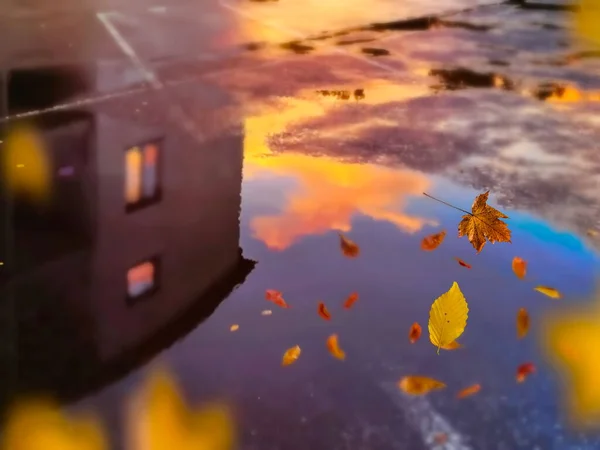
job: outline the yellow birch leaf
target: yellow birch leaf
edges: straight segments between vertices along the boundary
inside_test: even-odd
[[[457,283],[454,281],[450,289],[435,300],[431,307],[428,326],[431,342],[437,349],[438,355],[440,349],[449,345],[462,335],[466,326],[469,311],[467,302]]]
[[[551,287],[543,286],[538,286],[533,289],[549,297],[554,299],[558,299],[562,298],[562,294],[557,290]]]
[[[600,0],[580,0],[575,15],[575,31],[582,40],[596,47],[600,48]]]

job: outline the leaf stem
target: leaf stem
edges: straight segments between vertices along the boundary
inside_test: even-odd
[[[474,215],[470,212],[455,206],[444,201],[434,197],[424,192],[422,194],[434,200],[452,208],[472,216]]]

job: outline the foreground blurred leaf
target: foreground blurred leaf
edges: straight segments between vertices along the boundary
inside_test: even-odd
[[[127,450],[231,450],[234,446],[234,425],[228,408],[220,404],[209,404],[197,410],[190,409],[184,402],[176,385],[167,372],[163,371],[158,371],[152,374],[144,386],[133,398],[128,410],[128,441]]]
[[[108,444],[98,423],[95,419],[88,417],[71,418],[64,414],[55,403],[41,401],[27,401],[16,406],[11,412],[3,431],[1,449],[6,450],[108,450]]]
[[[447,232],[443,230],[437,233],[427,236],[422,240],[421,245],[421,249],[425,251],[432,251],[439,247],[444,240]]]
[[[423,395],[433,390],[437,390],[445,388],[446,384],[432,378],[420,376],[406,376],[399,381],[398,385],[401,390],[408,394],[415,395]]]
[[[584,41],[600,49],[600,0],[579,0],[578,9],[575,14],[575,29],[580,38]]]
[[[499,242],[511,242],[511,232],[506,223],[499,219],[509,217],[487,204],[489,195],[489,191],[477,196],[472,206],[472,212],[464,216],[458,226],[459,237],[467,236],[472,245],[478,253],[482,250],[487,240],[489,243]]]
[[[525,308],[520,308],[517,314],[516,321],[517,337],[520,339],[524,338],[527,334],[529,330],[530,324],[530,318],[528,313]]]
[[[463,333],[467,323],[468,313],[469,312],[468,305],[462,293],[458,284],[454,282],[448,292],[444,293],[433,302],[430,312],[428,328],[430,336],[430,340],[433,345],[437,347],[437,352],[439,355],[439,350],[452,343]]]
[[[359,246],[351,240],[346,237],[341,233],[339,233],[340,245],[342,252],[346,257],[353,258],[358,256],[360,252]]]
[[[527,269],[527,262],[521,258],[517,257],[514,257],[512,263],[512,269],[515,274],[519,279],[523,279],[526,275]]]
[[[296,346],[289,348],[284,354],[282,360],[282,366],[286,366],[291,364],[295,362],[299,357],[301,353],[301,349],[297,344]]]
[[[557,290],[551,287],[543,286],[538,286],[533,289],[549,297],[554,299],[558,299],[562,298],[562,294]]]
[[[338,340],[338,336],[335,334],[331,334],[328,338],[326,342],[326,346],[331,355],[340,360],[345,360],[346,355],[344,351],[340,348]]]
[[[412,324],[412,325],[409,332],[409,341],[413,344],[420,338],[422,331],[422,329],[420,325],[416,322]]]

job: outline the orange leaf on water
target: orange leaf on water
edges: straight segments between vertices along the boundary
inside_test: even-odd
[[[230,331],[233,332],[234,332],[238,330],[239,329],[239,325],[237,324],[233,324],[232,326],[231,324]]]
[[[331,315],[323,302],[319,302],[318,305],[318,314],[325,320],[331,320]]]
[[[412,325],[409,332],[409,338],[410,342],[414,344],[420,337],[422,332],[422,329],[420,325],[416,322],[412,324]]]
[[[524,338],[527,334],[529,330],[530,326],[530,316],[525,308],[520,308],[517,314],[516,321],[517,337],[520,339]]]
[[[470,269],[473,267],[461,259],[456,257],[455,256],[455,260],[459,263],[458,264],[468,269]]]
[[[518,366],[517,370],[516,379],[518,383],[523,383],[529,375],[535,372],[535,367],[533,363],[525,363]]]
[[[421,249],[425,251],[432,251],[436,249],[444,240],[446,235],[446,231],[442,230],[441,232],[427,236],[422,240],[421,245]]]
[[[526,275],[527,269],[527,261],[526,261],[519,257],[514,257],[512,263],[512,269],[515,274],[519,279],[523,279]]]
[[[328,350],[336,359],[344,360],[346,356],[344,351],[339,347],[338,336],[335,334],[333,334],[327,338],[326,345]]]
[[[344,308],[347,309],[351,308],[356,301],[358,300],[359,296],[357,292],[352,292],[346,300],[344,304]]]
[[[446,384],[434,379],[428,377],[418,376],[406,376],[398,382],[399,388],[406,393],[413,395],[422,395],[426,394],[431,391],[445,388]]]
[[[354,242],[345,236],[341,233],[339,233],[340,241],[340,246],[343,253],[346,257],[353,258],[358,256],[360,252],[359,246]]]
[[[266,301],[270,301],[279,306],[283,308],[289,308],[289,306],[285,301],[282,296],[282,292],[275,290],[267,290],[265,295]]]
[[[557,290],[551,287],[543,286],[538,286],[533,289],[551,298],[556,299],[560,299],[562,298],[562,294]]]
[[[284,354],[282,360],[282,366],[286,366],[291,364],[295,362],[299,357],[301,353],[301,349],[297,344],[296,346],[289,348]]]
[[[481,385],[479,384],[475,384],[466,388],[465,388],[458,393],[457,396],[458,399],[462,399],[475,394],[479,392],[481,389]]]

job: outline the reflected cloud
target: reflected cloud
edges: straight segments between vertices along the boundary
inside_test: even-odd
[[[246,119],[244,148],[245,152],[245,178],[250,180],[273,175],[293,179],[297,184],[287,193],[286,204],[279,213],[254,217],[250,223],[254,235],[272,249],[283,251],[303,236],[324,233],[330,230],[350,231],[353,216],[361,214],[377,220],[390,222],[405,232],[413,233],[419,231],[426,225],[437,225],[433,220],[409,215],[403,211],[408,196],[419,195],[430,186],[429,180],[421,173],[405,169],[395,169],[372,164],[348,163],[335,158],[305,155],[300,153],[275,153],[270,149],[269,137],[276,133],[285,133],[286,128],[301,120],[314,119],[327,120],[328,112],[335,107],[335,99],[322,102],[300,98],[290,99],[276,106],[266,107],[259,113]],[[367,87],[365,91],[373,103],[382,98]],[[333,128],[328,131],[334,137],[336,132],[349,132]]]

